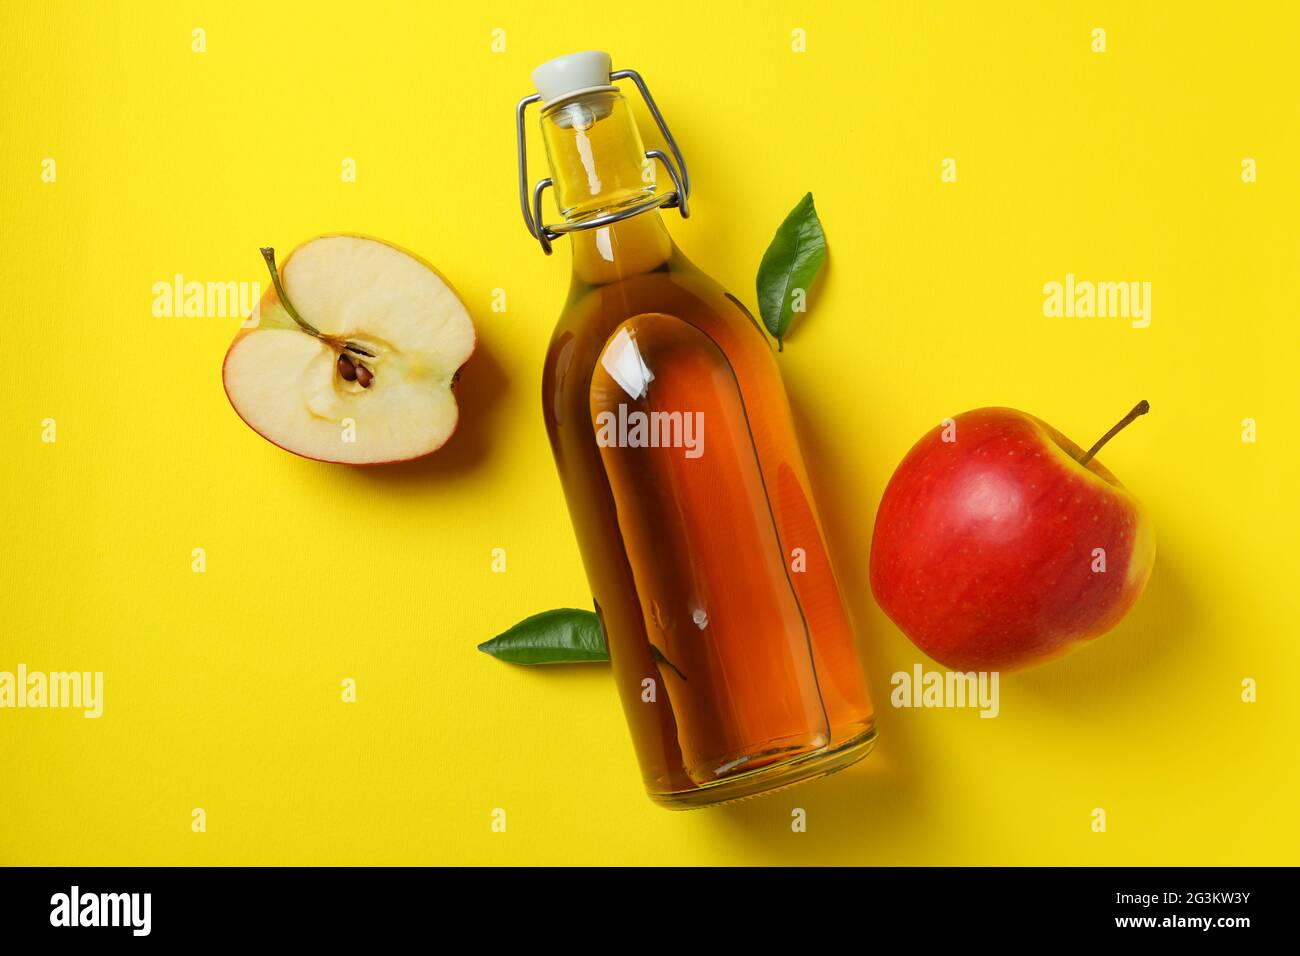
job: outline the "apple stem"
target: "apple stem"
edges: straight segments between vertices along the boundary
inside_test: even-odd
[[[280,302],[293,320],[307,333],[315,337],[323,338],[319,330],[304,320],[293,305],[282,285],[281,279],[276,265],[274,249],[270,247],[262,247],[260,251],[269,269],[274,287]]]
[[[1089,462],[1106,443],[1137,418],[1148,413],[1150,409],[1148,400],[1142,400],[1122,419],[1118,422],[1097,441],[1079,461],[1080,465],[1086,467]]]
[[[337,349],[349,351],[366,357],[375,358],[373,353],[350,342],[342,342],[331,336],[324,335],[301,316],[292,303],[283,287],[277,266],[273,247],[261,247],[260,251],[269,269],[273,284],[280,302],[290,316],[303,331],[328,343]]]

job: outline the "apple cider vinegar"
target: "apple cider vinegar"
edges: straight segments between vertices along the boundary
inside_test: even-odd
[[[570,292],[552,339],[543,374],[543,408],[547,429],[648,792],[665,807],[690,808],[738,799],[838,770],[867,754],[875,736],[873,713],[847,613],[831,567],[773,351],[763,331],[741,304],[681,255],[663,224],[658,208],[676,206],[685,216],[690,189],[685,164],[644,83],[631,70],[610,74],[608,55],[586,52],[550,62],[533,73],[540,92],[520,103],[521,198],[530,230],[547,251],[559,235],[569,235],[573,256]],[[540,100],[542,130],[554,179],[539,185],[529,209],[523,137],[525,107]],[[636,82],[674,155],[646,153],[626,102],[611,82],[625,77]],[[565,222],[543,226],[540,198],[549,184]],[[653,174],[656,160],[670,172],[675,191],[658,193]]]

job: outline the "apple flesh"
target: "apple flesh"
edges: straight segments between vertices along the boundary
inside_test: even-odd
[[[967,412],[924,436],[905,457],[887,486],[876,518],[869,572],[873,592],[882,609],[921,650],[947,667],[963,671],[1012,669],[1048,659],[1113,628],[1137,600],[1151,573],[1155,550],[1153,528],[1135,498],[1092,456],[1114,433],[1147,408],[1145,401],[1087,454],[1057,430],[1033,416],[1009,408],[985,408]]]
[[[257,326],[241,330],[228,350],[223,367],[223,384],[234,410],[253,430],[278,446],[304,457],[331,462],[371,464],[413,459],[439,449],[455,431],[459,412],[452,389],[459,371],[475,348],[475,331],[465,306],[437,271],[413,255],[379,240],[353,236],[324,236],[297,247],[277,271],[272,250],[263,250],[275,281],[260,301]]]

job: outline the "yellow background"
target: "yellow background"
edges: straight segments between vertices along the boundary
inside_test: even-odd
[[[0,17],[4,503],[0,669],[104,670],[107,705],[98,722],[67,711],[0,711],[0,863],[1297,863],[1297,822],[1296,417],[1300,18],[1282,5],[714,3],[541,5],[162,3],[105,8],[76,3],[6,4]],[[541,358],[567,286],[568,248],[547,259],[525,233],[517,208],[513,109],[538,61],[591,46],[643,72],[684,148],[695,185],[692,219],[668,224],[689,256],[753,306],[755,269],[776,225],[806,189],[814,192],[831,248],[825,280],[780,357],[843,583],[857,614],[882,732],[876,753],[842,776],[734,807],[674,815],[647,802],[607,668],[520,669],[486,658],[474,645],[534,611],[590,601],[541,421]],[[916,438],[947,415],[990,403],[1024,408],[1087,445],[1140,397],[1154,408],[1101,456],[1152,512],[1160,548],[1149,590],[1117,631],[1066,659],[1003,679],[1000,718],[888,707],[889,674],[925,660],[872,603],[866,565],[876,504],[893,467]],[[482,345],[461,379],[462,430],[431,460],[376,471],[299,460],[255,436],[227,406],[218,370],[240,319],[153,317],[155,281],[265,281],[258,250],[340,230],[374,234],[421,253],[453,280],[474,315]],[[1044,318],[1042,285],[1066,276],[1152,282],[1153,324]],[[791,833],[791,808],[808,811],[808,833]],[[358,703],[339,702],[344,677],[358,681]],[[1108,833],[1091,832],[1092,808],[1108,811]],[[943,158],[957,160],[958,182],[940,182]],[[42,419],[57,420],[57,443],[41,443]],[[194,547],[207,549],[207,573],[190,571]],[[190,832],[194,807],[207,810],[207,833]],[[343,158],[357,160],[357,183],[340,181]],[[1258,182],[1242,182],[1242,158],[1257,160]],[[1107,30],[1107,52],[1091,52],[1093,27]],[[507,549],[507,573],[490,570],[495,547]],[[1258,703],[1241,702],[1246,677],[1258,681]],[[506,834],[489,829],[496,807],[508,811]],[[791,52],[792,29],[806,30],[807,53]],[[40,181],[44,158],[57,160],[57,182]],[[506,289],[508,312],[490,311],[495,288]],[[1246,417],[1258,420],[1258,442],[1241,440]],[[506,30],[506,53],[491,52],[493,28]],[[191,52],[196,27],[206,30],[207,52]]]

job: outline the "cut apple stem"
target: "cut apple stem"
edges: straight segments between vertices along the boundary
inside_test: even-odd
[[[373,380],[373,372],[364,366],[354,362],[342,353],[347,352],[373,359],[375,354],[351,342],[343,341],[331,336],[325,335],[304,319],[293,305],[283,286],[277,266],[273,247],[262,247],[260,251],[268,267],[274,287],[280,302],[295,323],[306,333],[322,340],[340,352],[337,367],[340,376],[347,381],[357,381],[364,388],[368,388]]]
[[[1079,461],[1080,465],[1086,467],[1088,463],[1107,442],[1137,418],[1148,413],[1150,409],[1148,400],[1142,400],[1122,419],[1118,422],[1095,443]]]
[[[284,290],[276,263],[274,249],[270,247],[262,247],[260,251],[268,266],[274,287],[280,302],[293,320],[307,333],[318,338],[325,338],[317,329],[301,317]]]

